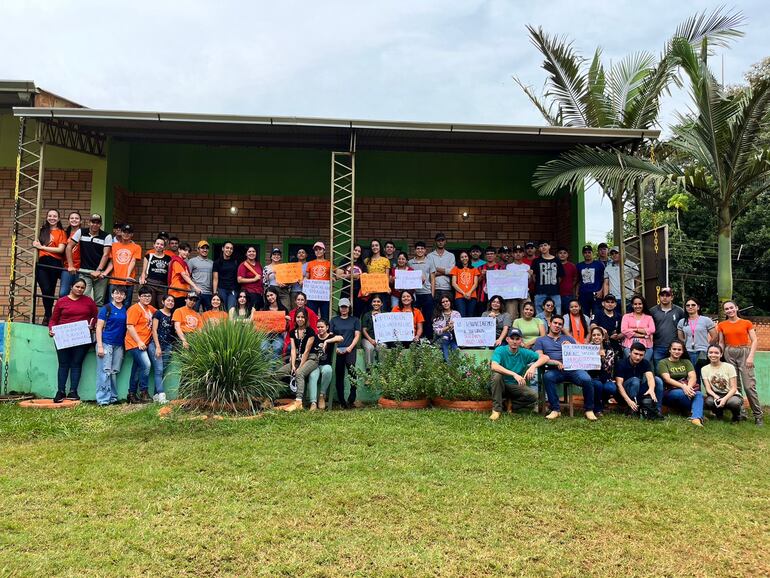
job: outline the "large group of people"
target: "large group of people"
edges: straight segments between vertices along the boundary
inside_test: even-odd
[[[558,386],[566,382],[582,388],[586,418],[598,420],[611,398],[630,412],[660,418],[663,404],[688,414],[693,424],[702,425],[704,407],[720,415],[727,406],[736,422],[743,418],[742,394],[747,396],[756,424],[762,424],[762,411],[756,392],[754,362],[757,340],[752,323],[739,317],[735,303],[724,303],[725,320],[718,324],[701,314],[697,300],[687,299],[684,309],[674,304],[671,288],[660,289],[659,304],[649,309],[643,296],[634,293],[626,313],[619,311],[615,292],[620,284],[618,248],[599,244],[597,259],[590,244],[583,247],[583,262],[572,264],[565,246],[553,253],[549,240],[505,246],[449,251],[445,234],[436,233],[432,252],[422,240],[415,243],[413,256],[397,251],[395,243],[372,240],[367,248],[356,243],[351,254],[332,264],[321,241],[313,243],[313,259],[301,248],[290,259],[301,264],[301,278],[289,284],[278,283],[277,266],[284,262],[281,248],[272,248],[264,267],[254,246],[247,247],[242,263],[234,257],[234,243],[224,242],[218,259],[210,259],[211,244],[204,239],[197,242],[195,256],[190,245],[162,231],[145,254],[133,238],[133,226],[116,222],[108,235],[102,228],[101,216],[93,213],[85,227],[78,213],[73,212],[65,229],[56,210],[49,210],[35,246],[39,252],[36,277],[44,307],[44,322],[53,336],[56,325],[85,319],[94,328],[97,363],[97,404],[117,403],[116,379],[124,354],[130,352],[133,361],[127,402],[166,402],[163,381],[174,347],[188,347],[188,336],[210,322],[255,322],[257,311],[283,312],[286,320],[284,330],[269,330],[265,343],[282,363],[279,374],[290,380],[297,399],[288,409],[301,409],[306,398],[311,409],[324,409],[329,386],[334,379],[338,402],[345,408],[357,403],[355,386],[344,396],[346,374],[354,374],[359,343],[368,369],[391,344],[379,343],[374,332],[374,318],[385,312],[412,313],[415,341],[429,340],[442,350],[446,359],[458,346],[454,329],[457,318],[488,317],[496,320],[492,372],[493,421],[500,417],[507,396],[509,409],[534,406],[539,372],[550,409],[545,418],[552,420],[561,416]],[[59,366],[56,401],[77,397],[80,369],[89,345],[58,350]],[[508,299],[489,293],[488,272],[505,269],[526,272],[530,290],[526,298]],[[564,343],[599,345],[601,370],[564,370],[561,350]],[[343,294],[332,317],[328,301],[309,301],[302,284],[307,280],[343,281]],[[362,291],[363,273],[386,274],[390,291],[367,294]],[[421,271],[421,285],[412,291],[395,288],[399,271]],[[626,264],[625,283],[633,288],[635,266]],[[154,396],[149,395],[150,374],[154,375]],[[60,298],[56,298],[56,283],[60,279]]]

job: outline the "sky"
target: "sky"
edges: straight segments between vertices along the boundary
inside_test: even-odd
[[[27,0],[1,3],[0,20],[5,23],[0,40],[0,79],[33,80],[37,85],[92,108],[438,122],[541,125],[545,122],[511,77],[515,76],[539,91],[546,78],[537,49],[529,42],[526,25],[541,26],[550,34],[568,36],[582,55],[589,56],[600,46],[606,64],[643,49],[657,55],[678,24],[696,12],[714,10],[719,2],[623,1],[565,1],[533,2],[492,0],[268,1],[136,0],[130,4],[82,0]],[[770,52],[762,46],[770,35],[770,16],[763,1],[743,0],[728,4],[745,15],[745,36],[711,58],[715,71],[727,84],[741,83],[744,72]],[[586,194],[587,239],[601,241],[611,227],[611,210],[596,186]],[[687,91],[676,91],[663,103],[662,129],[688,107]]]

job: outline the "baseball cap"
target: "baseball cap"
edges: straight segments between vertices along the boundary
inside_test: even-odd
[[[271,251],[271,254],[282,254],[282,250],[280,248],[276,247]]]
[[[619,247],[617,246],[613,246],[610,250],[609,252],[612,253],[614,252],[619,253]]]
[[[518,244],[516,245],[514,245],[513,250],[514,252],[519,251],[519,252],[523,252],[525,249],[522,245]]]
[[[122,229],[124,225],[122,222],[117,222],[117,221],[113,223],[113,229]]]
[[[133,233],[134,231],[134,229],[132,225],[128,224],[124,224],[122,227],[122,231],[125,233]]]
[[[665,287],[660,289],[659,294],[669,294],[673,295],[673,292],[671,288],[669,287]]]
[[[592,246],[587,244],[588,245],[584,245],[582,249],[582,252],[589,251],[593,252],[593,248]]]
[[[198,300],[198,294],[194,292],[189,292],[186,297],[187,299],[191,299]]]
[[[609,301],[617,301],[616,297],[613,294],[609,293],[608,294],[604,296],[603,300],[604,302]]]
[[[446,240],[446,236],[444,233],[440,232],[435,235],[434,240],[438,241],[439,240]]]
[[[209,246],[209,242],[206,240],[201,240],[197,243],[197,247],[200,248],[204,246]]]
[[[599,244],[597,248],[600,249],[604,248],[608,248],[608,244],[603,242]]]
[[[340,307],[344,306],[346,307],[350,307],[351,305],[351,303],[349,299],[347,298],[343,298],[339,300],[338,305]]]
[[[157,237],[162,237],[168,239],[170,236],[168,232],[166,231],[162,231],[157,234]]]
[[[534,248],[536,246],[534,242],[535,241],[527,241],[525,247],[528,248],[532,247]]]
[[[96,213],[95,213],[90,216],[90,221],[95,221],[102,222],[102,216]]]
[[[319,247],[325,250],[326,248],[324,243],[319,241],[313,245],[313,249]]]
[[[521,338],[523,336],[520,330],[516,328],[511,328],[508,333],[507,337],[510,338],[517,337]]]
[[[511,252],[511,249],[507,246],[503,245],[505,246],[501,246],[497,253],[507,253]]]

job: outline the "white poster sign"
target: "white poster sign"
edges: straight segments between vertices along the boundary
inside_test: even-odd
[[[382,343],[393,342],[412,341],[414,338],[414,318],[412,312],[398,312],[396,313],[380,313],[373,317],[374,330],[376,341]]]
[[[92,338],[88,322],[84,320],[75,322],[58,325],[52,327],[54,334],[54,341],[57,350],[74,347],[79,345],[92,344]]]
[[[329,280],[322,280],[304,279],[302,286],[302,290],[307,296],[308,301],[322,301],[329,302],[331,289],[330,282]]]
[[[562,350],[563,365],[565,371],[578,370],[596,370],[601,369],[600,346],[591,344],[579,344],[563,343]]]
[[[395,289],[402,290],[413,290],[422,288],[423,284],[423,272],[419,270],[412,271],[402,270],[395,270]]]
[[[454,321],[454,332],[458,346],[463,347],[489,347],[494,345],[496,338],[496,319],[489,317],[469,317],[467,318],[459,318]]]
[[[528,296],[528,288],[529,276],[527,270],[486,270],[487,282],[487,292],[489,296],[499,295],[504,299],[526,299]]]

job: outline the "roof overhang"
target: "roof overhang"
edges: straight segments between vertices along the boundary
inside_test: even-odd
[[[0,109],[22,106],[28,106],[34,104],[34,95],[38,92],[34,82],[30,81],[4,80],[0,80]]]
[[[622,146],[640,140],[657,138],[660,131],[563,127],[551,127],[402,122],[290,117],[271,117],[54,108],[15,107],[14,115],[75,125],[79,131],[98,134],[128,142],[158,142],[277,147],[318,148],[330,150],[349,150],[353,139],[357,150],[375,150],[445,152],[514,153],[531,154],[558,153],[580,144],[600,146]]]

